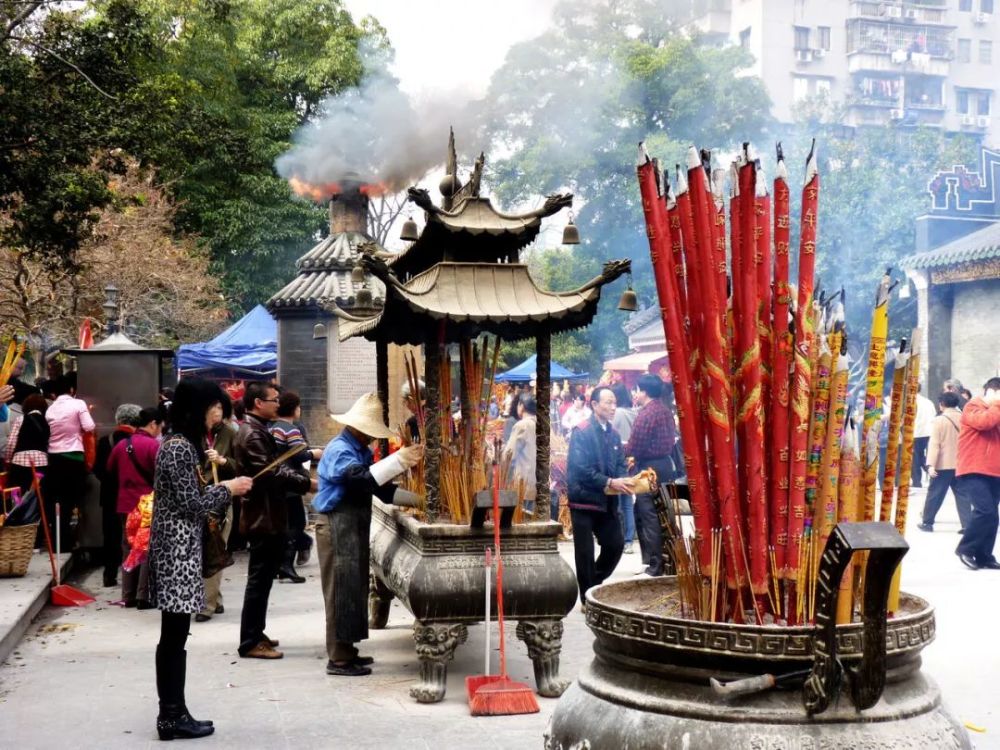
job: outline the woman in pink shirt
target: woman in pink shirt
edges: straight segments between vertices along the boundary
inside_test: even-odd
[[[56,398],[46,411],[45,416],[49,426],[48,463],[43,494],[50,528],[54,532],[55,504],[61,504],[60,529],[63,550],[73,550],[73,541],[70,536],[70,521],[73,509],[80,504],[87,475],[87,470],[84,460],[83,432],[94,432],[96,425],[85,402],[72,396],[75,389],[73,379],[63,374],[51,385]]]

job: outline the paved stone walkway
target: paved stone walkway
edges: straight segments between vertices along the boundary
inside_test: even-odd
[[[378,659],[373,676],[353,679],[328,677],[324,671],[322,600],[315,562],[303,568],[307,584],[275,584],[267,633],[280,640],[286,658],[274,663],[236,658],[240,601],[245,580],[245,556],[225,575],[226,613],[205,624],[193,623],[189,645],[188,701],[196,716],[216,721],[217,734],[196,744],[200,748],[336,748],[419,749],[538,748],[556,701],[539,697],[540,715],[470,718],[466,702],[463,677],[482,672],[483,626],[474,626],[449,669],[448,693],[442,704],[418,705],[406,693],[417,673],[408,612],[394,603],[387,630],[374,631],[364,651]],[[98,604],[82,609],[46,608],[0,671],[0,746],[27,750],[55,748],[126,748],[154,746],[156,702],[152,655],[158,633],[158,612],[126,610],[108,604],[117,592],[100,588],[100,570],[77,583],[98,596]],[[935,535],[914,529],[924,495],[914,492],[909,538],[912,548],[905,560],[904,588],[929,599],[937,606],[938,638],[924,653],[924,670],[941,685],[947,702],[962,720],[987,729],[971,736],[981,750],[1000,750],[1000,710],[991,687],[1000,666],[996,635],[1000,614],[1000,571],[967,571],[954,556],[956,516],[950,499],[941,513]],[[577,608],[566,620],[562,675],[571,679],[592,656],[592,636]],[[512,677],[533,684],[531,665],[511,627],[507,633]],[[624,556],[615,578],[632,576],[642,568],[637,555]],[[571,563],[572,544],[565,544],[561,553]]]

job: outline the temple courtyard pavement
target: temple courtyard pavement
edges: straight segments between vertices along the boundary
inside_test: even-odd
[[[337,747],[418,750],[537,749],[557,701],[540,697],[541,713],[527,716],[472,718],[466,703],[464,677],[483,669],[483,627],[469,627],[469,639],[450,664],[447,695],[441,704],[419,705],[407,695],[418,674],[409,614],[394,602],[387,629],[373,632],[363,651],[377,658],[373,675],[361,678],[329,677],[325,673],[323,606],[315,560],[299,571],[308,578],[303,585],[275,584],[269,609],[268,634],[280,640],[286,658],[272,662],[239,659],[236,655],[241,593],[245,584],[246,557],[241,554],[224,575],[225,613],[206,623],[193,623],[188,644],[188,703],[196,717],[214,719],[216,734],[195,744],[199,750],[218,748],[258,748],[300,750]],[[99,598],[97,603],[83,608],[44,608],[0,668],[0,747],[27,750],[55,748],[156,748],[153,653],[160,619],[156,611],[125,610],[111,604],[117,592],[100,588],[101,574],[98,569],[71,581]],[[977,749],[1000,749],[1000,571],[968,571],[955,556],[957,517],[949,495],[932,535],[916,530],[924,492],[913,491],[908,536],[912,548],[904,560],[903,588],[934,603],[937,615],[937,637],[923,653],[923,670],[940,684],[949,707],[960,720],[977,729],[970,734]],[[578,607],[566,619],[561,675],[571,680],[592,655],[592,636]],[[531,665],[511,625],[507,630],[510,672],[514,678],[533,684]],[[624,556],[614,578],[627,578],[642,570],[638,554]],[[12,582],[0,579],[0,610]],[[560,552],[572,566],[572,543],[562,543]]]

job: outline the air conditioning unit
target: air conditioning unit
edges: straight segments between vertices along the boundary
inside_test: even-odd
[[[979,128],[989,128],[990,122],[990,116],[986,115],[981,115],[976,118],[976,126]]]
[[[903,109],[892,109],[890,112],[890,119],[895,120],[903,120],[905,113]]]
[[[805,49],[796,50],[796,62],[807,63],[812,62],[814,53],[813,50]]]
[[[815,59],[821,59],[827,54],[827,50],[823,49],[816,49],[811,51]]]
[[[976,122],[975,116],[966,114],[961,116],[961,126],[975,126]]]
[[[992,13],[981,12],[974,15],[973,19],[974,23],[982,25],[990,23],[992,20]]]
[[[885,16],[892,18],[902,18],[902,8],[898,6],[887,6]]]

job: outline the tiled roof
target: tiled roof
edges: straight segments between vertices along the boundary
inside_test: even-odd
[[[361,246],[371,244],[371,240],[361,233],[345,232],[327,237],[299,259],[296,264],[298,272],[296,277],[267,301],[266,306],[271,313],[292,308],[334,304],[343,309],[352,309],[355,305],[357,292],[364,284],[351,282],[351,269],[357,264]],[[383,283],[366,272],[366,284],[372,292],[375,307],[381,307],[384,301],[385,291]]]
[[[627,335],[631,335],[659,317],[660,310],[658,306],[649,306],[631,315],[627,321],[623,324],[622,328]]]
[[[903,268],[919,269],[940,268],[975,261],[1000,258],[1000,221],[952,241],[938,248],[906,257],[899,262]]]
[[[395,318],[408,314],[456,324],[497,327],[535,326],[539,324],[552,332],[572,329],[588,323],[595,313],[602,286],[617,278],[627,270],[627,264],[609,264],[603,274],[576,290],[558,293],[539,289],[524,264],[440,263],[404,284],[393,283],[389,302]],[[378,327],[382,318],[381,314],[364,320],[340,320],[339,333],[341,340],[367,333]]]

